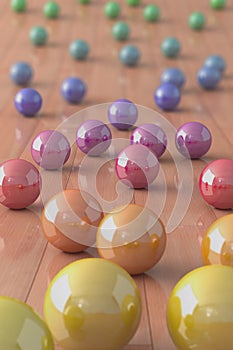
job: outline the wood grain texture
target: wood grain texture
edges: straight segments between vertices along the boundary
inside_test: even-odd
[[[1,0],[0,9],[0,139],[0,161],[18,157],[32,161],[30,150],[31,140],[42,130],[56,128],[68,136],[72,146],[71,157],[62,171],[43,172],[43,195],[29,208],[19,211],[12,211],[0,206],[0,294],[17,298],[28,303],[43,316],[44,295],[51,280],[62,267],[75,260],[98,255],[94,247],[80,254],[66,254],[49,245],[43,236],[40,224],[40,217],[43,206],[51,196],[62,188],[77,188],[82,184],[87,190],[92,183],[104,204],[105,212],[116,206],[130,202],[147,206],[159,214],[166,227],[170,227],[164,256],[156,266],[141,276],[135,277],[142,299],[143,310],[141,322],[137,332],[125,350],[175,350],[174,346],[169,336],[166,324],[166,305],[171,290],[182,276],[193,269],[202,265],[200,250],[200,242],[205,231],[214,220],[230,212],[217,210],[207,205],[200,196],[198,185],[200,172],[208,162],[220,158],[232,158],[233,144],[232,94],[233,88],[232,45],[233,0],[228,0],[226,9],[219,11],[211,10],[208,1],[162,0],[155,1],[161,11],[161,19],[156,23],[146,23],[143,18],[143,7],[151,2],[142,0],[142,5],[137,8],[131,8],[122,0],[118,0],[122,7],[121,20],[126,20],[132,30],[128,42],[138,46],[142,54],[140,64],[135,68],[123,66],[118,57],[120,48],[125,44],[114,40],[111,33],[115,20],[109,20],[102,14],[106,0],[93,0],[91,5],[81,5],[75,0],[57,0],[61,8],[61,17],[56,20],[45,19],[41,11],[45,1],[28,0],[28,11],[21,14],[13,13],[7,0]],[[138,123],[152,121],[164,127],[168,135],[168,149],[160,160],[160,175],[147,190],[135,191],[119,186],[114,169],[114,160],[117,154],[127,142],[131,132],[121,132],[111,127],[114,141],[111,150],[99,158],[87,159],[75,146],[75,131],[82,121],[91,118],[107,121],[106,104],[119,98],[128,98],[139,106],[140,113]],[[174,144],[174,132],[179,125],[192,120],[201,121],[211,130],[213,141],[211,149],[204,158],[189,163],[191,171],[190,184],[185,183],[186,160],[177,154]],[[39,91],[43,98],[43,110],[34,118],[25,118],[16,112],[13,101],[18,88],[9,79],[9,69],[13,63],[21,60],[30,61],[35,73],[31,86]],[[160,75],[165,67],[177,66],[184,70],[187,81],[182,93],[182,100],[177,110],[170,112],[161,112],[154,103],[153,94],[159,83]],[[221,54],[227,62],[227,70],[218,88],[212,92],[203,90],[197,85],[196,74],[204,60],[209,54]],[[87,94],[83,102],[77,105],[70,105],[61,97],[60,88],[63,80],[72,74],[84,80],[88,88]],[[182,49],[181,56],[173,61],[161,55],[160,44],[167,36],[175,36],[181,41]],[[86,61],[78,62],[71,58],[68,51],[70,43],[77,38],[87,40],[91,49],[89,57]],[[33,47],[28,38],[30,29],[36,25],[43,25],[49,32],[49,41],[45,47]],[[206,15],[207,25],[203,31],[195,32],[188,28],[188,17],[192,11],[201,11]],[[174,215],[174,210],[180,191],[186,204],[178,203],[178,214]]]

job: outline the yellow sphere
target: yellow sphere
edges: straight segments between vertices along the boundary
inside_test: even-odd
[[[54,345],[52,336],[46,324],[35,312],[30,306],[16,299],[0,296],[0,350],[27,350],[31,349],[36,350],[54,350]]]
[[[150,209],[134,204],[130,204],[128,205],[117,208],[105,216],[100,223],[96,237],[96,244],[98,252],[101,257],[118,264],[122,267],[129,273],[133,275],[142,273],[153,267],[162,257],[166,246],[166,234],[164,226],[162,222]]]
[[[54,337],[59,345],[66,350],[116,350],[120,349],[130,341],[138,327],[141,314],[141,301],[139,291],[132,277],[123,269],[115,264],[99,258],[89,258],[76,261],[68,265],[59,272],[51,282],[47,290],[44,302],[44,311],[45,319]]]
[[[204,264],[219,264],[228,265],[233,267],[233,214],[229,214],[231,215],[226,215],[218,219],[212,223],[205,233],[202,241],[201,248],[202,256]]]
[[[220,265],[210,265],[193,270],[182,278],[177,284],[173,290],[169,298],[167,308],[167,324],[172,339],[179,350],[186,350],[190,349],[201,350],[232,350],[233,338],[233,268],[228,266]]]

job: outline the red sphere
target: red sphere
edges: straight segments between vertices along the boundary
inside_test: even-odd
[[[33,203],[38,197],[40,193],[40,177],[39,172],[34,166],[34,165],[27,161],[22,159],[11,159],[0,164],[0,203],[7,207],[11,209],[21,209],[25,208]]]
[[[233,209],[233,160],[227,159],[220,159],[212,162],[207,165],[203,170],[200,175],[199,182],[199,187],[201,194],[206,202],[214,207],[218,209]]]

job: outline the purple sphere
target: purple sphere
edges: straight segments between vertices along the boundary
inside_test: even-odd
[[[108,110],[108,118],[111,124],[116,128],[120,130],[127,130],[133,126],[137,120],[138,118],[138,110],[135,104],[129,100],[125,99],[119,99],[117,100],[111,104]]]
[[[84,82],[80,79],[76,77],[68,77],[68,78],[64,80],[61,86],[61,93],[64,99],[70,103],[76,104],[77,103],[81,102],[84,97],[86,93],[86,86]]]
[[[199,122],[188,122],[179,127],[176,133],[175,142],[178,151],[184,156],[188,158],[195,159],[199,158],[206,154],[210,148],[212,141],[211,134],[209,130],[206,126]]]
[[[151,123],[146,123],[148,124],[143,124],[138,127],[133,131],[131,135],[130,142],[132,144],[140,144],[145,146],[149,148],[156,156],[158,159],[165,152],[167,145],[167,138],[165,133],[160,127],[156,125]]]
[[[39,133],[33,140],[31,146],[31,154],[34,161],[40,166],[45,169],[49,170],[60,169],[67,161],[70,155],[71,150],[69,142],[65,136],[61,133],[57,131],[53,130],[46,130]]]
[[[78,147],[82,152],[87,154],[90,156],[99,156],[108,149],[111,143],[112,137],[111,132],[108,126],[104,123],[98,120],[88,120],[81,124],[77,130],[76,137],[76,142]]]
[[[29,88],[24,88],[19,91],[16,95],[14,100],[15,108],[16,108],[18,112],[27,117],[31,117],[38,113],[41,108],[42,104],[42,98],[40,94],[35,89]]]
[[[116,173],[119,179],[126,185],[132,188],[138,189],[141,188],[145,188],[152,183],[157,176],[159,172],[159,163],[157,158],[153,152],[148,148],[142,145],[138,144],[134,144],[128,146],[120,152],[116,160]]]
[[[154,99],[158,107],[164,110],[172,110],[176,108],[180,101],[181,97],[181,93],[178,87],[175,85],[171,83],[164,83],[159,86],[155,91],[154,95]]]

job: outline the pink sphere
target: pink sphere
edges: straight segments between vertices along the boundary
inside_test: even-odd
[[[116,173],[118,177],[123,183],[132,188],[145,188],[152,183],[157,176],[159,171],[159,163],[157,158],[153,152],[148,148],[142,145],[138,144],[134,144],[127,147],[121,151],[116,160]]]
[[[207,203],[218,209],[233,209],[233,160],[227,159],[218,159],[208,164],[203,170],[200,175],[199,182],[199,188],[202,196]]]
[[[46,130],[39,133],[33,140],[31,146],[31,154],[34,161],[40,166],[45,169],[50,170],[58,169],[62,167],[67,161],[70,155],[71,150],[69,142],[65,136],[61,133],[57,131],[53,130]]]
[[[0,203],[5,206],[11,209],[21,209],[25,208],[33,203],[38,197],[40,193],[40,176],[38,170],[34,166],[34,165],[27,161],[22,159],[11,159],[0,164]]]

